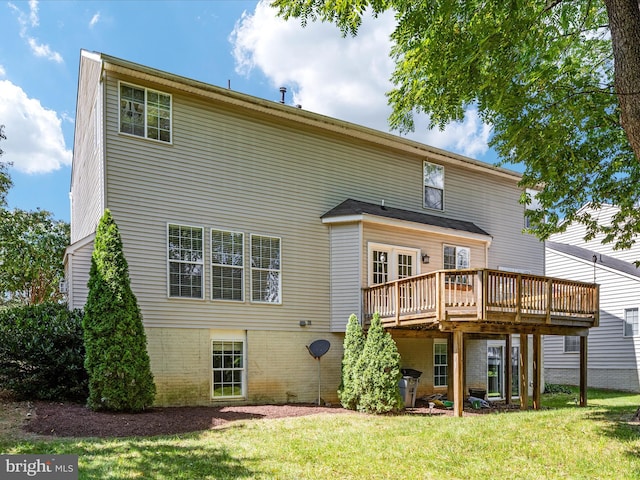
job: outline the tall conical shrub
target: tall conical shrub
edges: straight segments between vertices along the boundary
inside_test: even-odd
[[[124,255],[121,238],[116,224],[109,210],[106,210],[97,227],[88,285],[89,290],[83,324],[86,355],[85,367],[89,375],[89,394],[88,405],[92,410],[141,411],[153,403],[155,396],[155,388],[146,346],[146,337],[137,300],[131,289],[127,262]]]
[[[356,368],[358,360],[363,350],[365,342],[365,336],[361,326],[356,315],[352,314],[349,318],[346,330],[343,346],[342,373],[342,380],[338,392],[341,404],[345,408],[355,410],[358,404],[359,396],[356,389],[357,388],[356,381],[357,373]]]
[[[376,312],[373,317],[367,333],[365,345],[356,365],[356,391],[359,396],[357,410],[369,413],[383,413],[403,410],[404,404],[399,390],[398,383],[401,377],[400,364],[400,356],[397,350],[397,346],[389,333],[384,331],[378,314]]]

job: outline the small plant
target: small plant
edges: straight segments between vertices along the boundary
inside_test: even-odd
[[[357,410],[369,413],[382,413],[398,411],[403,409],[404,405],[398,386],[401,377],[400,364],[400,357],[395,343],[389,333],[384,331],[378,313],[373,316],[367,335],[363,350],[356,364],[355,375],[356,394],[358,398]]]
[[[566,394],[570,394],[574,393],[571,388],[565,385],[564,385],[545,383],[544,392],[542,393],[549,394],[562,393]]]
[[[365,336],[361,326],[356,315],[352,314],[349,318],[344,339],[344,352],[342,362],[342,369],[341,384],[338,390],[340,401],[344,408],[355,410],[357,407],[359,399],[356,382],[357,374],[356,367],[363,350],[365,343]]]
[[[153,404],[155,393],[155,388],[146,346],[146,337],[137,300],[131,289],[128,269],[118,228],[109,210],[106,210],[97,227],[88,284],[89,292],[85,307],[84,328],[84,337],[86,352],[85,366],[89,375],[89,407],[95,410],[130,411],[134,412],[141,411]]]
[[[82,312],[78,310],[69,311],[66,305],[55,303],[43,303],[43,304],[0,310],[0,389],[8,390],[21,399],[60,400],[85,400],[87,393],[87,374],[83,366],[85,355],[82,330]]]

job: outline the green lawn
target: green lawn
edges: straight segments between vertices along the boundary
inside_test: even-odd
[[[471,479],[559,479],[615,479],[640,478],[640,427],[627,423],[640,403],[640,395],[589,390],[590,407],[582,409],[575,406],[576,393],[547,395],[543,399],[544,410],[456,418],[436,416],[372,416],[357,414],[323,415],[273,420],[239,421],[224,429],[170,437],[115,439],[38,440],[0,439],[0,453],[33,453],[78,454],[80,459],[80,479],[223,479],[230,478],[285,479]]]

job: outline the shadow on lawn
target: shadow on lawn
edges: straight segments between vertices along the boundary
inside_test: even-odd
[[[632,420],[636,411],[640,406],[640,396],[629,392],[625,392],[587,389],[587,407],[584,411],[586,419],[599,422],[602,426],[601,430],[604,435],[625,445],[627,455],[635,459],[640,458],[640,447],[633,443],[640,441],[640,423]],[[577,387],[571,387],[572,392],[568,394],[559,394],[545,395],[544,405],[549,408],[556,409],[569,408],[583,410],[577,406],[578,391]],[[640,469],[636,469],[636,478],[640,478]]]
[[[225,448],[212,446],[202,447],[189,445],[188,437],[183,446],[173,439],[164,440],[156,438],[151,442],[144,439],[105,441],[100,440],[73,444],[73,452],[59,451],[55,453],[77,454],[79,458],[79,479],[114,478],[179,479],[213,478],[220,479],[253,478],[261,474],[250,466],[259,463],[259,459],[236,458]],[[20,454],[37,453],[54,453],[45,445],[46,452],[40,452],[44,444],[35,444],[30,447],[20,449]],[[63,442],[54,450],[65,450]]]

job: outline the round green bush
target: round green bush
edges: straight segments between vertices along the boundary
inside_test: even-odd
[[[88,378],[84,366],[85,353],[82,328],[83,313],[79,310],[69,311],[66,305],[55,303],[43,303],[43,304],[0,310],[0,388],[8,391],[22,399],[63,400],[84,401],[88,394]]]

